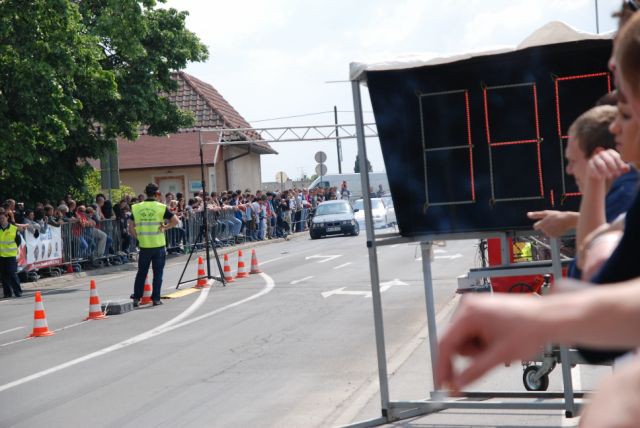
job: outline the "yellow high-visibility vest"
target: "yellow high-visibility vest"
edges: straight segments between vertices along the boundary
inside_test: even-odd
[[[133,205],[132,209],[137,237],[140,248],[156,248],[166,246],[166,241],[164,232],[159,231],[159,227],[164,223],[164,215],[167,209],[166,205],[160,203],[155,201],[144,201],[144,202]]]
[[[16,257],[18,253],[18,247],[15,241],[16,239],[16,235],[18,230],[16,226],[10,223],[9,226],[6,230],[0,230],[0,257]]]

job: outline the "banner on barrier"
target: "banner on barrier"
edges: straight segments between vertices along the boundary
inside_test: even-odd
[[[31,270],[44,267],[61,265],[63,261],[62,254],[62,245],[61,228],[49,226],[44,228],[35,237],[34,233],[28,230],[24,234],[24,239],[19,252],[18,265],[23,269]],[[26,255],[24,250],[26,247]]]

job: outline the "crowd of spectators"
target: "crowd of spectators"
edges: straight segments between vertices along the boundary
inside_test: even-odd
[[[205,207],[208,214],[211,241],[217,246],[282,238],[288,239],[290,233],[307,231],[309,220],[318,204],[323,201],[342,197],[342,192],[335,187],[326,189],[290,189],[272,192],[242,190],[204,193],[198,192],[187,198],[183,193],[166,193],[161,200],[180,220],[179,226],[167,232],[171,234],[167,240],[167,252],[172,253],[185,253],[192,245],[203,246],[203,240],[198,234]],[[126,195],[115,204],[100,192],[92,201],[75,201],[70,193],[57,203],[45,201],[26,208],[24,203],[9,198],[1,203],[11,223],[23,226],[37,238],[42,233],[49,227],[65,227],[68,232],[63,238],[63,245],[69,245],[74,259],[85,261],[92,267],[98,267],[112,263],[123,263],[129,260],[128,255],[137,251],[129,230],[132,205],[146,199],[144,195]]]

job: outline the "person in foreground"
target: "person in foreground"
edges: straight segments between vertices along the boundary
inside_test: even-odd
[[[169,210],[167,206],[157,201],[161,195],[156,183],[150,183],[145,187],[146,200],[132,206],[132,215],[130,225],[130,234],[137,239],[140,250],[138,258],[138,269],[134,284],[134,291],[132,296],[134,308],[138,306],[144,291],[144,283],[151,264],[153,269],[152,296],[153,306],[161,305],[161,287],[166,255],[166,244],[165,231],[178,225],[178,218]],[[169,221],[165,225],[165,220]]]

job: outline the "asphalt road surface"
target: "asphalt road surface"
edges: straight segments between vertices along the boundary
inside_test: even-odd
[[[129,298],[136,265],[27,284],[23,299],[0,299],[0,426],[5,427],[318,427],[342,425],[381,416],[368,259],[363,233],[358,237],[335,237],[311,241],[307,235],[255,247],[262,272],[221,287],[219,283],[202,291],[189,290],[183,296],[164,300],[164,306],[144,307],[102,320],[85,321],[89,306],[89,279],[95,279],[102,303]],[[392,399],[425,399],[432,388],[426,332],[425,300],[419,247],[411,243],[378,248],[386,344]],[[564,420],[560,411],[446,412],[401,423],[419,426],[546,426],[575,425],[576,420]],[[433,265],[434,289],[439,318],[444,322],[456,303],[456,277],[475,265],[476,247],[474,241],[455,241],[436,249]],[[522,370],[517,364],[501,369],[476,386],[522,390]],[[54,336],[27,339],[33,325],[33,292],[41,289],[49,328]],[[185,256],[169,258],[165,271],[163,295],[173,292],[186,260]],[[581,386],[591,387],[606,369],[577,373]],[[559,369],[554,371],[550,389],[561,390]],[[187,277],[195,278],[197,263],[193,259],[187,267]],[[234,251],[230,256],[234,272],[238,258]],[[250,264],[250,245],[245,250],[245,263]]]

